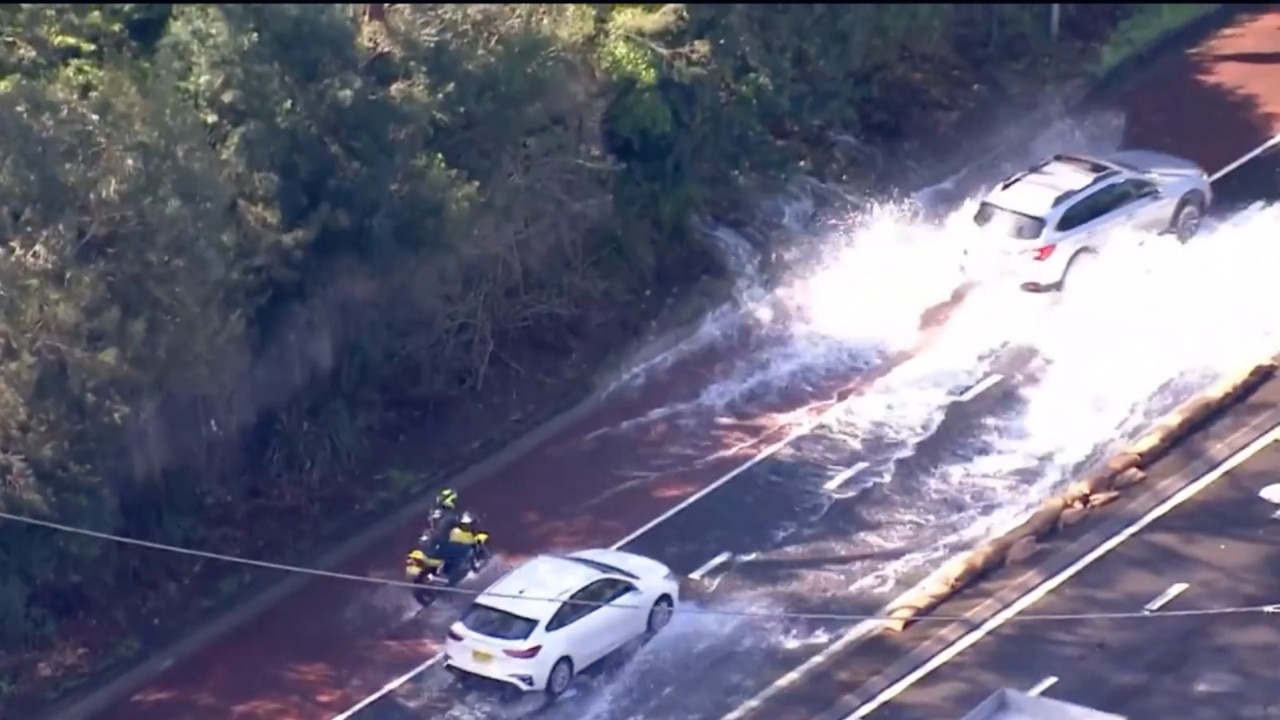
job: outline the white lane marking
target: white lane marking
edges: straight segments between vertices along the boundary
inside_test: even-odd
[[[687,576],[693,580],[701,580],[710,572],[733,558],[733,553],[727,552],[722,552],[714,557],[692,572]]]
[[[690,506],[739,475],[784,449],[798,438],[811,432],[834,417],[848,405],[865,393],[851,393],[847,398],[835,403],[817,416],[798,425],[780,440],[764,448],[758,453],[698,492],[686,498],[674,507],[658,516],[610,546],[613,549],[619,549]],[[383,697],[393,692],[438,662],[444,655],[438,653],[414,668],[389,682],[347,710],[333,717],[332,720],[350,720],[358,713]]]
[[[1258,494],[1259,498],[1269,503],[1280,505],[1280,483],[1273,483],[1261,488]]]
[[[741,720],[756,710],[773,697],[803,679],[809,672],[867,636],[875,633],[881,627],[881,620],[867,620],[859,623],[820,652],[811,657],[796,668],[777,679],[773,684],[726,715],[720,720]]]
[[[1155,612],[1170,602],[1189,588],[1189,584],[1184,582],[1179,582],[1173,584],[1158,596],[1143,606],[1143,612],[1148,614]]]
[[[1178,506],[1186,502],[1275,441],[1280,438],[1280,425],[1276,425],[1264,435],[1233,455],[1210,472],[1186,486],[1056,575],[1048,579],[934,656],[861,706],[843,720],[856,720],[864,718],[890,701],[933,671],[945,664],[1063,584],[1081,571],[1125,542]]]
[[[993,374],[988,376],[955,398],[956,402],[967,402],[972,400],[1004,379],[1004,376],[1000,374]]]
[[[1027,694],[1033,696],[1038,696],[1042,694],[1059,681],[1059,677],[1055,676],[1047,676],[1027,691]]]
[[[827,491],[832,491],[838,488],[850,479],[860,472],[870,467],[870,463],[866,462],[859,462],[840,472],[823,485],[823,489]]]
[[[1276,135],[1220,170],[1212,174],[1209,178],[1210,182],[1215,182],[1219,179],[1242,166],[1268,150],[1272,147],[1280,143],[1280,135]]]

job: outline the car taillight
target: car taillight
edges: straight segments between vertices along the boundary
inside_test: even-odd
[[[448,630],[447,635],[448,639],[459,642],[463,640],[463,637],[457,632],[451,628]]]
[[[1054,245],[1046,245],[1027,252],[1035,261],[1042,261],[1048,259],[1054,251],[1055,247]]]
[[[507,656],[518,659],[530,659],[537,656],[541,649],[540,644],[526,649],[515,650],[513,649],[504,649],[503,651]]]

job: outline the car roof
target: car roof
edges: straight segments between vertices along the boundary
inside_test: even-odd
[[[587,564],[551,555],[538,555],[512,570],[491,585],[475,600],[481,604],[533,620],[543,620],[549,618],[561,605],[547,600],[559,600],[565,598],[592,581],[606,575]]]
[[[990,192],[986,200],[1005,209],[1036,217],[1045,218],[1072,196],[1091,186],[1105,184],[1125,173],[1124,167],[1096,158],[1078,155],[1056,155],[1008,178]]]

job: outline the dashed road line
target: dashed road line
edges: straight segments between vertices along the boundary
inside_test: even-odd
[[[867,462],[859,462],[835,475],[828,482],[823,485],[823,489],[827,491],[834,491],[854,476],[872,466]]]
[[[1004,376],[1000,374],[992,374],[977,383],[955,398],[956,402],[968,402],[974,399],[987,390],[1004,380]]]
[[[1189,583],[1181,582],[1173,584],[1158,596],[1143,606],[1143,613],[1153,613],[1159,610],[1185,591],[1190,587]]]
[[[1042,694],[1058,682],[1060,678],[1056,676],[1047,676],[1027,691],[1027,694],[1033,696],[1038,696]]]
[[[693,580],[702,580],[706,575],[733,558],[733,553],[725,551],[717,555],[689,574],[688,577]]]

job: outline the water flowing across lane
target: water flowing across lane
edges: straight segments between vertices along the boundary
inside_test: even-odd
[[[754,558],[693,599],[693,606],[762,612],[832,608],[871,611],[953,551],[1017,520],[1086,465],[1142,430],[1151,420],[1224,374],[1280,346],[1280,316],[1271,311],[1280,289],[1268,276],[1280,263],[1280,207],[1259,204],[1211,222],[1199,238],[1185,247],[1164,238],[1120,237],[1099,256],[1080,292],[1032,297],[995,284],[975,289],[939,332],[927,350],[879,380],[821,427],[784,449],[753,483],[785,487],[793,506],[789,521],[772,526]],[[852,230],[827,229],[812,272],[800,272],[767,293],[745,284],[742,302],[769,352],[735,359],[682,404],[606,431],[623,432],[659,417],[678,420],[706,407],[740,414],[790,386],[878,360],[918,339],[919,313],[949,295],[960,280],[948,234],[970,209],[962,207],[950,221],[922,225],[894,207],[871,213]],[[554,719],[706,718],[727,709],[841,631],[840,623],[686,615],[635,659],[544,715]],[[528,711],[466,694],[442,707],[427,701],[432,717],[497,718]],[[957,394],[993,371],[1010,377],[987,403],[958,404]],[[867,467],[834,491],[826,487],[833,475],[859,461]],[[724,331],[727,313],[703,326],[702,343]]]

